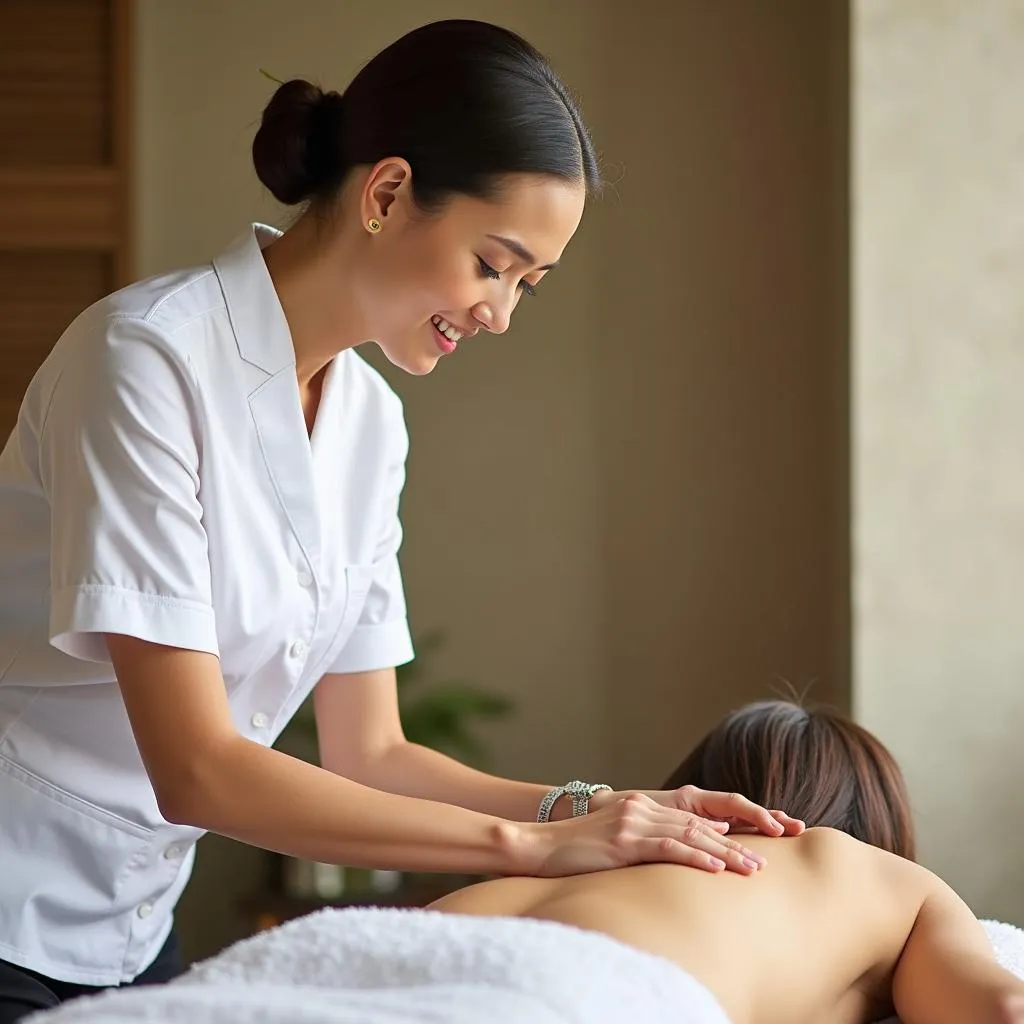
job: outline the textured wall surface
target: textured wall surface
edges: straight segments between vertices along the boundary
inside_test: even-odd
[[[1024,6],[1015,0],[963,3],[932,0],[860,0],[854,13],[853,332],[855,645],[855,706],[860,718],[890,744],[906,769],[921,830],[922,859],[955,886],[978,913],[1024,924],[1024,741],[1024,123]]]

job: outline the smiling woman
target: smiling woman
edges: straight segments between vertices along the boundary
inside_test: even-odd
[[[319,280],[318,312],[330,310],[337,332],[375,340],[395,366],[417,375],[431,371],[440,355],[454,353],[459,341],[480,331],[504,332],[521,294],[532,294],[543,275],[555,265],[579,224],[586,199],[601,183],[593,146],[575,102],[540,55],[511,32],[470,22],[449,22],[422,27],[390,46],[362,70],[343,94],[326,92],[301,79],[283,83],[268,105],[252,149],[259,178],[282,203],[306,203],[305,212],[285,237],[267,247],[265,258],[287,314],[301,315],[312,279]],[[307,363],[309,372],[344,339],[336,335]]]
[[[592,144],[574,100],[543,57],[521,37],[480,21],[446,21],[412,31],[369,62],[341,95],[298,80],[281,84],[267,106],[252,148],[257,175],[280,201],[302,208],[287,233],[253,224],[213,263],[133,284],[84,311],[64,333],[30,384],[0,463],[0,845],[0,1024],[98,986],[164,980],[177,969],[171,914],[191,871],[196,840],[208,829],[297,858],[371,868],[481,874],[571,874],[654,860],[750,875],[763,859],[725,834],[731,822],[775,834],[800,832],[802,823],[738,796],[694,789],[628,795],[575,780],[560,788],[491,777],[406,740],[398,711],[395,668],[413,658],[398,558],[407,437],[400,400],[354,350],[371,342],[408,373],[424,374],[477,332],[504,332],[517,303],[559,261],[600,181]],[[314,694],[321,769],[269,748],[308,694]]]

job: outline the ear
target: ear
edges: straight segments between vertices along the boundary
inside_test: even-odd
[[[389,211],[394,212],[394,203],[411,197],[411,187],[412,171],[408,162],[401,158],[388,158],[377,163],[371,171],[364,185],[361,200],[361,211],[363,224],[374,218],[385,224]]]

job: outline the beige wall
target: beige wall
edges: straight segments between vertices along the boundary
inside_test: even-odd
[[[207,259],[252,217],[283,221],[252,175],[248,152],[255,121],[273,86],[256,71],[312,77],[341,88],[361,62],[409,27],[440,17],[470,15],[509,24],[546,50],[578,94],[617,185],[589,213],[564,263],[534,306],[525,300],[510,334],[468,346],[424,381],[387,373],[405,400],[413,443],[405,505],[404,568],[415,630],[443,626],[450,641],[437,667],[509,692],[520,705],[515,722],[492,731],[497,769],[554,782],[578,776],[654,786],[722,710],[770,692],[780,675],[844,706],[847,702],[845,436],[845,87],[843,5],[812,0],[661,3],[600,0],[354,3],[264,0],[140,0],[139,229],[140,273]],[[217,838],[205,839],[182,914],[189,951],[202,954],[235,936],[240,926],[234,901],[258,882],[265,859]]]
[[[595,336],[604,533],[602,550],[609,652],[606,677],[612,765],[617,780],[657,784],[694,740],[732,706],[773,695],[785,679],[823,703],[847,704],[846,232],[845,20],[841,3],[640,4],[660,12],[659,20],[626,17],[612,4],[609,25],[617,52],[636,55],[606,93],[598,123],[610,156],[624,167],[616,192],[595,211],[606,238],[600,281],[604,328]]]
[[[854,243],[855,690],[858,715],[890,744],[906,769],[922,837],[922,858],[961,891],[976,912],[1024,924],[1024,819],[1020,786],[1024,780],[1024,407],[1024,139],[1021,129],[1021,98],[1024,94],[1024,8],[1015,0],[961,4],[931,0],[858,0],[854,17]]]

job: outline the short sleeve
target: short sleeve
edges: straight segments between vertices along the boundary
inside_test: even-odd
[[[409,446],[408,435],[398,400],[396,421],[392,428],[393,442],[379,512],[380,529],[364,606],[358,623],[339,655],[328,670],[332,673],[352,673],[394,667],[413,660],[414,652],[408,623],[405,597],[398,556],[403,534],[399,510],[401,495],[406,476],[406,460]]]
[[[202,519],[199,470],[201,416],[189,365],[157,330],[141,319],[113,318],[92,327],[104,336],[84,338],[55,384],[39,440],[39,476],[51,510],[51,572],[50,643],[64,653],[83,660],[108,661],[104,633],[123,633],[160,644],[217,653],[207,541]]]

